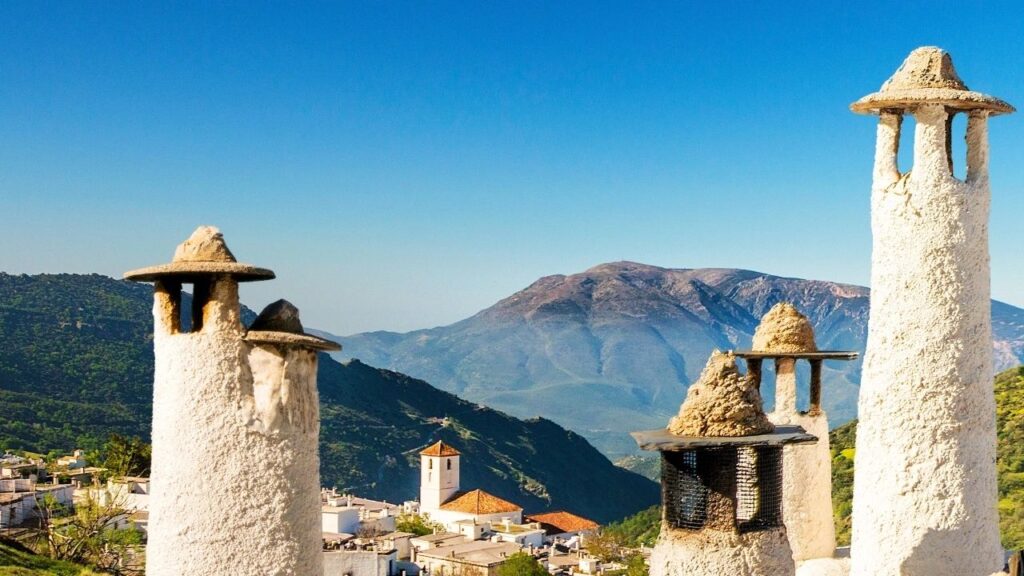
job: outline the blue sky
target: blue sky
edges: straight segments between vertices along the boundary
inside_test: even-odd
[[[950,51],[962,77],[973,88],[1024,105],[1024,13],[1013,3],[729,2],[383,2],[304,4],[274,3],[45,3],[0,3],[0,270],[17,273],[96,272],[110,275],[169,259],[174,247],[199,224],[218,225],[239,259],[275,269],[279,280],[246,286],[242,298],[254,308],[284,296],[302,308],[305,323],[342,334],[375,329],[407,330],[457,321],[547,274],[578,272],[599,263],[625,259],[672,267],[742,267],[783,275],[867,284],[870,263],[869,196],[874,121],[848,112],[848,103],[878,88],[914,46],[938,45]],[[1021,224],[1024,219],[1024,123],[1015,115],[992,120],[992,259],[994,297],[1024,306]]]

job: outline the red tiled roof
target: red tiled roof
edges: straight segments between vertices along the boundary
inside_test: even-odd
[[[460,452],[453,447],[441,441],[439,441],[419,453],[422,455],[429,456],[459,456]]]
[[[596,522],[568,512],[562,511],[555,511],[539,514],[529,515],[526,521],[536,522],[540,523],[545,530],[550,534],[577,532],[597,529],[599,526]]]
[[[520,506],[497,497],[477,488],[468,492],[459,492],[439,507],[443,510],[463,512],[474,514],[490,514],[522,511]]]

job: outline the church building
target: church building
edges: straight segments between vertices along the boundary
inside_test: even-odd
[[[479,489],[460,491],[460,452],[441,440],[421,452],[420,511],[433,521],[443,524],[452,532],[459,532],[459,525],[467,523],[480,526],[503,524],[521,524],[523,511],[520,506]]]

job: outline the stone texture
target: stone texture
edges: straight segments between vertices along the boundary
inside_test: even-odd
[[[868,341],[861,384],[854,493],[851,574],[855,576],[901,575],[910,576],[986,576],[1002,568],[1002,550],[999,542],[995,464],[995,407],[992,385],[992,350],[986,339],[990,331],[988,228],[989,203],[987,117],[983,105],[969,114],[967,136],[968,158],[967,181],[953,178],[947,153],[948,112],[944,102],[917,105],[913,171],[901,175],[896,164],[900,117],[884,112],[879,122],[872,197],[872,290]]]
[[[780,529],[740,534],[730,531],[707,530],[701,531],[691,531],[671,529],[663,526],[650,560],[650,576],[792,576],[796,572],[785,530]]]
[[[245,340],[251,343],[270,344],[275,344],[283,346],[292,346],[324,351],[336,351],[341,349],[341,345],[335,342],[306,334],[296,334],[288,332],[264,331],[257,331],[251,330],[245,334]]]
[[[768,418],[776,425],[797,425],[818,438],[817,443],[788,446],[784,447],[783,464],[783,516],[794,558],[798,562],[819,558],[832,558],[836,547],[831,490],[831,457],[828,438],[829,426],[824,413],[815,416],[797,413],[783,414],[774,411]]]
[[[698,381],[691,386],[677,416],[671,419],[668,428],[673,434],[684,436],[746,436],[771,433],[774,429],[763,411],[762,401],[756,383],[748,376],[740,374],[736,364],[736,357],[731,354],[714,351]]]
[[[236,262],[235,257],[228,248],[219,230],[212,226],[199,226],[192,235],[176,248],[172,262]]]
[[[780,302],[774,306],[764,315],[755,331],[752,342],[752,350],[758,352],[792,353],[809,352],[817,351],[813,329],[809,320],[790,303]]]
[[[304,374],[293,375],[285,386],[272,375],[282,369],[283,361],[256,365],[256,375],[248,368],[250,349],[236,330],[173,335],[157,333],[154,343],[156,353],[153,428],[153,452],[146,574],[157,576],[286,575],[302,576],[321,573],[316,403],[315,388],[297,389],[315,368],[315,357],[304,358]]]
[[[301,323],[299,310],[287,300],[281,299],[266,306],[250,326],[250,330],[288,332],[298,334],[305,333]]]
[[[850,569],[850,560],[847,558],[819,558],[815,559],[799,562],[796,569],[796,576],[848,576]]]

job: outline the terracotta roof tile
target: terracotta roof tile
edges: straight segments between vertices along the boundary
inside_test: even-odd
[[[490,514],[521,511],[521,507],[515,504],[492,495],[479,489],[466,492],[459,492],[439,507],[443,510],[462,512],[473,514]]]
[[[453,447],[441,441],[439,441],[419,453],[422,455],[431,456],[459,456],[460,452]]]
[[[562,511],[556,511],[539,514],[529,515],[526,520],[540,523],[545,530],[550,534],[577,532],[597,529],[599,526],[596,522],[568,512]]]

